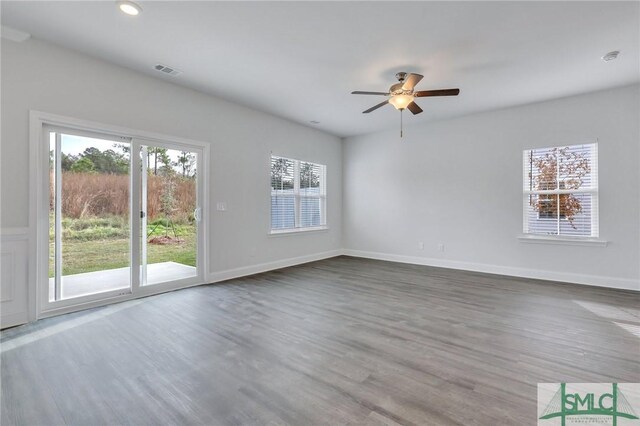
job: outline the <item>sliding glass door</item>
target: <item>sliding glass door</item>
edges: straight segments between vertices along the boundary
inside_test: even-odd
[[[49,150],[48,199],[49,249],[48,282],[43,306],[51,308],[121,296],[146,294],[204,281],[202,250],[203,245],[200,202],[203,198],[201,179],[203,153],[200,147],[161,141],[152,141],[56,127],[44,127]]]
[[[198,234],[198,224],[200,217],[197,186],[199,150],[183,148],[175,149],[157,145],[142,145],[140,152],[142,163],[141,190],[141,286],[188,279],[197,275]]]
[[[48,131],[50,160],[49,211],[49,278],[48,301],[57,301],[102,293],[111,295],[131,292],[130,231],[130,201],[131,141],[125,138],[113,137],[52,129]]]

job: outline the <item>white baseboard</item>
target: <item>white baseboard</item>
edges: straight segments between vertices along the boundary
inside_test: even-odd
[[[495,274],[526,278],[530,278],[587,285],[628,290],[640,291],[640,280],[612,277],[577,274],[533,269],[520,268],[478,263],[450,260],[392,254],[348,249],[344,249],[342,254],[350,256],[381,260],[462,270]]]
[[[311,262],[325,259],[342,255],[344,250],[338,249],[319,253],[280,260],[237,268],[221,271],[214,272],[209,274],[208,282],[211,283],[223,281],[283,268]]]

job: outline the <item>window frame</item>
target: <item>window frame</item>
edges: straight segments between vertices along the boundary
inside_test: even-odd
[[[576,143],[565,145],[537,148],[531,148],[523,150],[523,227],[522,234],[519,238],[524,241],[536,240],[541,241],[564,241],[573,242],[577,241],[607,243],[599,238],[599,195],[598,144],[597,140],[592,142]],[[590,145],[591,186],[572,189],[537,190],[528,188],[531,182],[530,171],[530,156],[532,151],[560,149],[579,145]],[[591,194],[591,214],[590,235],[569,235],[560,233],[560,223],[568,221],[566,215],[561,213],[559,202],[557,217],[541,217],[537,211],[537,219],[543,221],[557,221],[558,232],[554,234],[531,232],[529,224],[530,197],[543,195],[559,197],[566,194]],[[557,182],[561,182],[558,175]]]
[[[269,235],[273,236],[309,232],[328,230],[327,209],[327,167],[326,165],[306,160],[300,160],[284,156],[271,153],[269,157],[269,174],[270,204],[272,207],[273,198],[277,193],[272,186],[271,166],[274,158],[283,159],[293,162],[293,181],[294,213],[295,217],[294,222],[294,227],[284,228],[272,228],[273,220],[273,210],[270,206]],[[300,185],[300,167],[301,163],[308,163],[319,167],[320,171],[319,184],[319,191],[318,195],[301,194]],[[301,226],[302,198],[318,198],[320,206],[320,225],[316,226]]]

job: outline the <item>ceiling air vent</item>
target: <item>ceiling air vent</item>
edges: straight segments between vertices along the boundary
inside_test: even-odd
[[[174,76],[178,75],[182,73],[182,71],[160,64],[154,65],[154,69],[165,74],[169,75]]]

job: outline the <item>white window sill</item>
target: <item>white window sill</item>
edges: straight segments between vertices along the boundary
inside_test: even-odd
[[[590,246],[594,246],[607,247],[608,241],[597,238],[585,237],[578,237],[560,236],[550,235],[528,234],[523,234],[518,236],[519,241],[525,243],[550,244],[567,245]]]
[[[268,236],[272,237],[281,236],[288,236],[297,234],[306,233],[325,232],[329,230],[328,226],[321,226],[319,227],[297,228],[284,229],[280,230],[273,230],[269,232]]]

